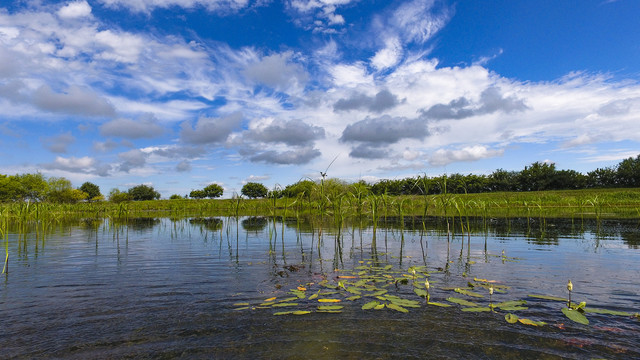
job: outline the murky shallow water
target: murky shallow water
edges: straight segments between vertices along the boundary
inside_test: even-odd
[[[633,313],[640,312],[640,230],[635,222],[608,221],[601,226],[549,220],[544,230],[523,220],[499,221],[470,234],[456,234],[448,241],[442,222],[429,224],[427,233],[410,229],[422,228],[421,220],[410,219],[386,229],[380,223],[374,240],[371,226],[348,225],[340,229],[313,229],[308,225],[261,218],[221,218],[217,220],[192,220],[146,219],[115,228],[107,223],[63,228],[44,238],[10,236],[10,272],[0,280],[0,358],[404,358],[640,358],[640,318],[587,313],[590,325],[575,324],[561,314],[562,302],[528,298],[529,293],[567,297],[566,282],[570,278],[574,285],[573,300],[586,301],[589,306]],[[390,294],[419,301],[421,306],[404,314],[390,309],[362,311],[361,306],[371,299],[343,300],[343,312],[338,314],[315,313],[318,303],[304,298],[296,308],[313,311],[306,315],[273,316],[275,312],[291,309],[256,308],[268,298],[291,298],[289,291],[301,285],[309,287],[307,294],[328,290],[317,285],[325,278],[332,287],[355,267],[392,265],[393,276],[402,276],[412,266],[426,266],[431,273],[431,300],[441,302],[452,296],[478,302],[482,306],[489,304],[487,289],[479,289],[486,297],[476,300],[443,288],[464,287],[475,278],[492,279],[511,287],[504,293],[494,293],[491,302],[526,299],[530,308],[515,314],[548,323],[540,327],[505,322],[505,311],[475,313],[462,311],[459,305],[445,308],[427,305],[414,293],[412,284],[387,287]],[[250,303],[249,309],[238,310],[238,303]]]

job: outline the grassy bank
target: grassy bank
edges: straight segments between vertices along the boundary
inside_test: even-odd
[[[560,191],[483,193],[475,194],[446,194],[422,196],[376,196],[353,192],[337,194],[313,194],[296,198],[232,199],[202,200],[160,200],[116,203],[104,202],[69,204],[25,203],[10,203],[0,204],[0,215],[10,222],[21,221],[61,221],[75,219],[96,219],[100,218],[121,219],[132,217],[162,216],[179,218],[190,216],[279,216],[324,215],[338,217],[348,217],[359,216],[374,217],[408,215],[497,217],[594,218],[631,218],[640,217],[640,188],[627,189],[599,189]]]

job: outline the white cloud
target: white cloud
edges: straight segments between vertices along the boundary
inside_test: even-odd
[[[71,2],[61,8],[57,12],[58,16],[64,19],[70,19],[86,17],[91,15],[92,8],[87,2],[83,0],[84,1],[79,1]]]
[[[443,166],[455,162],[461,162],[459,161],[467,162],[500,156],[504,153],[504,150],[500,149],[499,150],[489,149],[485,146],[478,145],[474,146],[466,147],[456,150],[450,150],[438,149],[429,159],[429,163],[433,166]]]
[[[157,122],[153,115],[148,114],[143,116],[138,121],[122,118],[115,119],[103,124],[100,128],[101,135],[106,136],[122,137],[130,139],[149,138],[158,137],[164,133],[164,129]]]
[[[382,49],[376,52],[375,56],[371,58],[371,64],[378,70],[383,70],[394,66],[399,63],[402,56],[403,51],[402,46],[398,38],[390,38],[385,41],[385,47]]]
[[[192,9],[196,7],[202,7],[208,10],[213,11],[220,10],[224,11],[228,10],[233,11],[246,7],[250,0],[97,0],[110,8],[125,8],[133,12],[139,12],[148,13],[157,8],[168,8],[173,6],[177,6],[189,9]]]

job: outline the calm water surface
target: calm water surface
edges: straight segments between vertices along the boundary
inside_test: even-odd
[[[425,233],[420,219],[406,218],[387,227],[380,221],[375,232],[370,224],[351,224],[336,228],[256,217],[252,218],[164,219],[142,219],[118,226],[104,222],[58,228],[47,236],[33,234],[9,236],[9,272],[0,279],[0,358],[66,358],[70,359],[131,358],[465,358],[469,359],[574,358],[640,358],[640,318],[588,313],[589,325],[574,323],[560,312],[565,303],[528,297],[533,294],[567,297],[567,279],[574,283],[573,299],[590,307],[634,313],[640,312],[640,230],[637,222],[608,221],[600,225],[568,220],[548,220],[546,226],[524,220],[477,222],[472,233],[447,235],[443,220],[429,219]],[[397,296],[421,303],[406,314],[389,309],[361,310],[372,298],[349,300],[345,290],[325,297],[341,298],[342,313],[315,313],[319,302],[307,299],[312,293],[331,291],[339,282],[355,282],[364,267],[388,267],[388,276],[407,279],[408,285],[376,284]],[[490,279],[510,288],[493,294],[491,303],[524,299],[529,309],[513,312],[524,318],[548,323],[540,327],[505,322],[505,312],[462,312],[460,306],[442,307],[428,305],[414,293],[409,267],[424,266],[430,271],[431,301],[446,303],[449,296],[489,305],[488,289],[474,288],[485,297],[473,298],[451,291],[477,279]],[[260,308],[267,298],[285,299],[299,286],[306,287],[307,298],[296,301],[296,307]],[[274,316],[277,311],[308,310],[311,314]]]

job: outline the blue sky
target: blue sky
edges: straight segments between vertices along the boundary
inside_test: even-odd
[[[252,180],[271,187],[317,178],[337,156],[327,174],[349,181],[399,178],[421,174],[433,176],[451,172],[488,174],[499,168],[516,171],[535,161],[553,161],[558,168],[585,171],[616,164],[622,159],[640,154],[640,2],[633,0],[536,1],[492,0],[483,1],[247,0],[5,0],[0,7],[0,174],[10,174],[39,171],[48,176],[64,176],[78,186],[87,180],[98,184],[105,195],[112,188],[126,189],[137,184],[151,184],[165,196],[183,194],[215,182],[223,186],[228,197]]]

